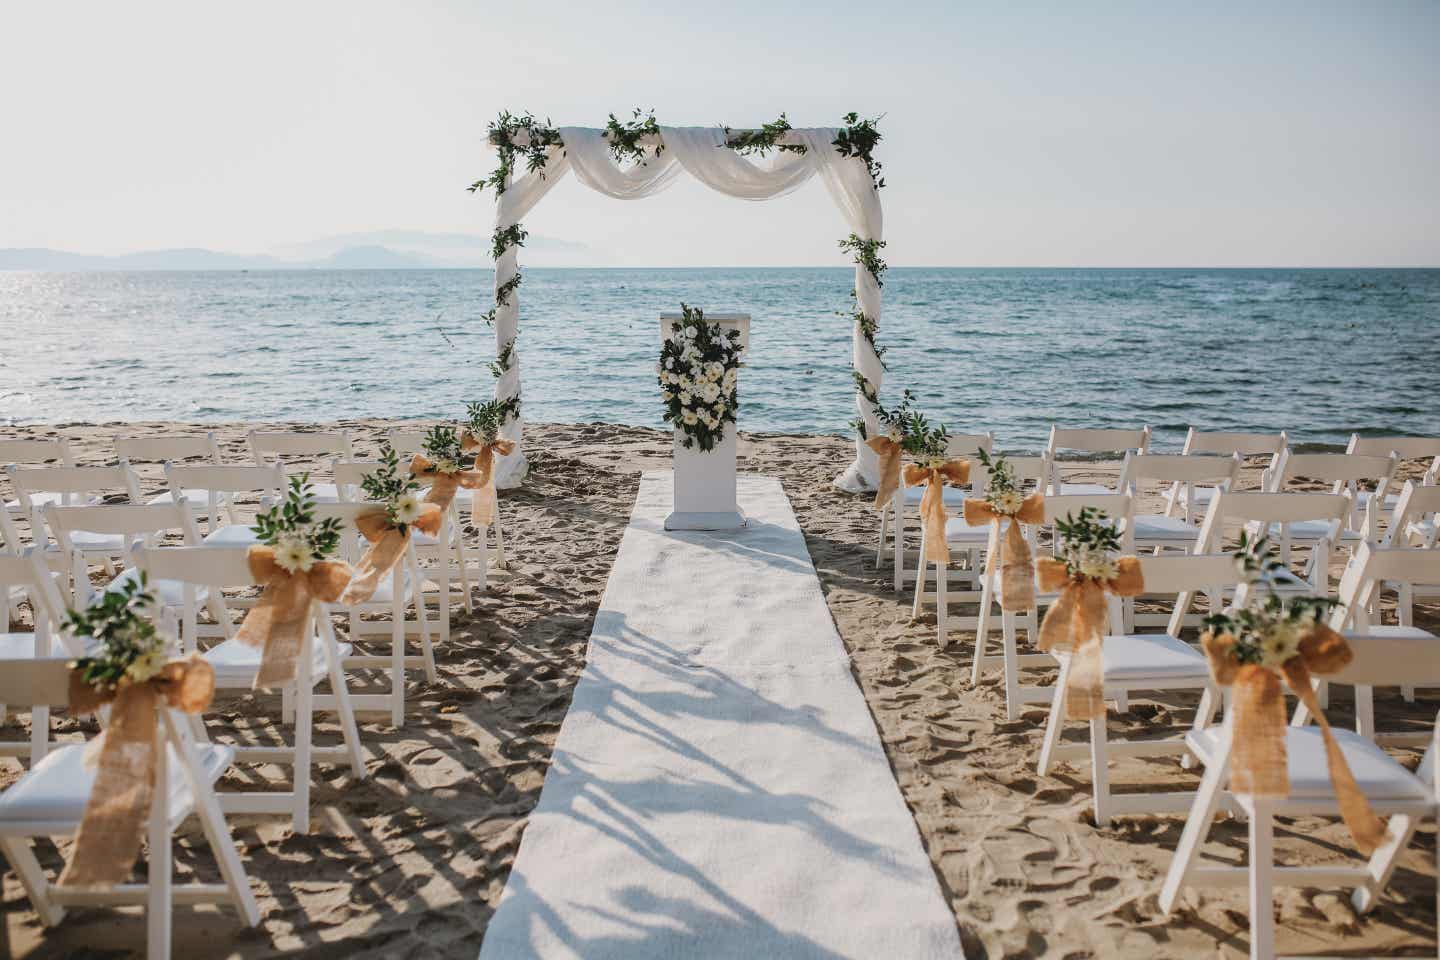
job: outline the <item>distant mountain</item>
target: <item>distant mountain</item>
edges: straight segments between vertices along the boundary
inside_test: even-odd
[[[490,238],[479,234],[437,233],[409,230],[388,230],[335,236],[277,247],[273,253],[241,254],[197,248],[166,249],[115,255],[93,255],[43,248],[0,248],[0,270],[70,271],[334,269],[385,269],[482,268],[490,265]],[[524,262],[530,266],[581,266],[604,262],[586,244],[532,235],[526,241]]]

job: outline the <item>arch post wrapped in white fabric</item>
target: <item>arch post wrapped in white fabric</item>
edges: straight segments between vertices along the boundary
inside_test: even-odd
[[[883,240],[883,216],[876,183],[864,157],[842,153],[836,146],[838,128],[789,129],[776,145],[803,146],[805,151],[779,150],[768,166],[754,163],[726,145],[730,133],[722,128],[664,127],[637,140],[644,159],[625,167],[617,165],[604,129],[559,127],[560,145],[549,147],[543,166],[507,182],[499,197],[495,220],[497,235],[515,226],[558,181],[571,171],[585,186],[621,200],[649,197],[669,187],[683,170],[721,193],[748,200],[766,200],[786,195],[819,174],[853,234],[863,241]],[[518,276],[517,245],[511,244],[497,258],[495,276],[497,296],[494,326],[502,373],[496,385],[497,400],[518,402],[521,388],[518,345],[519,290],[513,285],[500,295]],[[857,262],[855,287],[857,313],[853,328],[852,367],[877,397],[884,371],[879,356],[859,317],[877,325],[881,312],[880,280]],[[834,480],[836,486],[851,493],[873,490],[879,475],[876,455],[857,436],[854,461]],[[514,453],[497,463],[497,486],[514,487],[524,478],[526,463],[522,446],[523,416],[517,412],[501,433],[518,444]],[[857,389],[855,405],[869,435],[879,433],[876,405]],[[524,132],[514,141],[524,146]]]

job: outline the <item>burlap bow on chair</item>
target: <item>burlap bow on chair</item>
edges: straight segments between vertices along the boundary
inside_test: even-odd
[[[379,508],[356,517],[356,527],[371,545],[354,569],[352,577],[339,599],[341,604],[350,605],[367,602],[374,594],[382,577],[389,573],[404,554],[413,528],[433,536],[437,534],[442,524],[444,512],[436,503],[423,503],[421,515],[402,530],[391,523],[384,508]]]
[[[889,502],[900,484],[903,448],[899,442],[887,437],[870,437],[865,441],[867,446],[877,454],[880,471],[873,507],[877,510],[882,510]]]
[[[475,490],[483,486],[491,471],[475,469],[440,470],[437,464],[420,454],[416,454],[412,459],[409,469],[412,476],[424,479],[431,485],[424,499],[428,503],[434,503],[444,510],[448,510],[460,488]]]
[[[516,449],[515,441],[500,439],[484,441],[466,431],[462,436],[462,450],[476,450],[475,470],[482,478],[479,484],[474,487],[472,498],[472,522],[478,528],[488,527],[495,520],[496,494],[494,470],[495,455],[508,456]]]
[[[153,678],[137,684],[123,678],[113,690],[96,690],[73,667],[70,674],[69,707],[76,714],[92,713],[109,703],[109,722],[98,743],[97,770],[70,859],[59,880],[61,886],[117,885],[127,878],[137,858],[155,786],[156,750],[163,748],[158,732],[157,706],[161,705],[198,715],[209,706],[215,689],[212,665],[198,656],[169,662]]]
[[[262,648],[262,660],[253,684],[254,689],[282,686],[296,677],[296,659],[302,647],[303,630],[314,602],[334,603],[342,595],[354,572],[346,562],[321,560],[314,563],[308,571],[289,572],[276,561],[274,547],[258,545],[248,548],[247,560],[252,576],[263,588],[259,600],[246,615],[239,628],[235,639],[249,646]]]
[[[1025,497],[1013,514],[1002,513],[990,501],[979,498],[966,498],[962,510],[965,522],[974,527],[991,521],[998,528],[1002,521],[1009,519],[1007,527],[999,537],[998,561],[994,551],[987,557],[987,572],[992,575],[997,561],[1001,572],[1001,608],[1011,612],[1024,612],[1035,606],[1034,578],[1035,570],[1031,553],[1020,523],[1036,524],[1044,520],[1044,495],[1038,492]]]
[[[1065,561],[1043,556],[1036,565],[1039,588],[1045,592],[1059,591],[1059,596],[1047,611],[1039,632],[1038,645],[1042,651],[1068,651],[1071,658],[1065,694],[1068,718],[1088,720],[1104,715],[1102,646],[1108,620],[1106,592],[1121,597],[1133,597],[1144,591],[1143,577],[1138,557],[1124,556],[1116,559],[1116,577],[1106,580],[1071,575]]]
[[[943,488],[946,483],[957,486],[968,483],[971,463],[967,460],[958,459],[927,464],[911,464],[904,469],[905,483],[910,486],[925,484],[926,490],[922,497],[919,510],[925,539],[925,560],[939,564],[948,564],[951,558],[945,535],[945,526],[948,519],[943,500]]]
[[[1348,664],[1354,655],[1344,637],[1323,623],[1316,622],[1300,635],[1298,652],[1275,670],[1257,663],[1241,663],[1234,654],[1235,638],[1230,632],[1204,634],[1201,640],[1217,684],[1233,687],[1230,720],[1232,724],[1231,791],[1259,796],[1286,797],[1290,790],[1286,744],[1286,707],[1280,679],[1299,697],[1319,725],[1326,752],[1328,771],[1343,819],[1359,850],[1368,856],[1385,838],[1386,831],[1359,787],[1321,709],[1311,683],[1312,674],[1331,674]]]

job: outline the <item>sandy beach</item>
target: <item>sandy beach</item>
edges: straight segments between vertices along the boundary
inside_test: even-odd
[[[411,683],[404,729],[361,716],[370,777],[357,785],[344,770],[327,770],[314,782],[312,831],[299,837],[280,818],[230,818],[261,906],[262,927],[247,931],[227,911],[176,910],[176,956],[474,957],[506,880],[582,665],[591,625],[642,471],[669,467],[670,435],[642,428],[597,424],[528,426],[529,477],[522,488],[501,494],[510,561],[468,617],[458,606],[451,643],[436,650],[443,684]],[[831,611],[970,957],[1155,958],[1244,955],[1247,925],[1244,889],[1190,891],[1170,919],[1157,909],[1159,888],[1184,821],[1178,816],[1123,820],[1102,830],[1091,822],[1088,770],[1060,766],[1053,777],[1034,774],[1044,714],[1038,706],[1006,723],[997,671],[977,688],[968,682],[972,640],[962,634],[944,651],[935,644],[933,611],[916,621],[873,561],[876,520],[868,499],[835,491],[830,481],[851,456],[851,443],[841,438],[741,433],[740,471],[780,477],[800,521]],[[1337,890],[1285,888],[1277,893],[1281,953],[1433,955],[1436,923],[1433,825],[1425,824],[1375,912],[1359,923]],[[58,930],[45,932],[9,872],[4,880],[5,956],[135,956],[143,952],[144,927],[137,917],[79,910]],[[66,436],[84,465],[111,462],[113,436],[215,430],[228,460],[248,461],[243,425],[115,424],[9,427],[11,436]],[[1277,827],[1278,861],[1290,865],[1339,859],[1351,846],[1339,822],[1302,818]],[[1113,736],[1171,735],[1189,721],[1195,697],[1132,697],[1128,714],[1110,717]],[[1171,760],[1133,758],[1111,768],[1117,791],[1147,785],[1180,790],[1197,781]],[[218,715],[248,736],[274,735],[247,696],[221,700]],[[176,847],[181,872],[212,880],[217,874],[197,826]],[[1396,691],[1376,691],[1379,716],[1430,723],[1434,700],[1403,704]],[[1208,854],[1242,864],[1246,837],[1241,823],[1220,823],[1207,848]],[[354,432],[357,456],[373,456],[388,422],[368,420],[335,423]],[[1350,721],[1348,692],[1339,692],[1328,713],[1338,727]],[[159,467],[137,464],[148,493],[159,489]],[[1437,630],[1440,610],[1421,605],[1416,622]],[[316,738],[334,743],[338,728],[324,722]],[[60,854],[46,847],[41,863],[58,867]],[[0,776],[8,784],[19,770],[12,761]]]

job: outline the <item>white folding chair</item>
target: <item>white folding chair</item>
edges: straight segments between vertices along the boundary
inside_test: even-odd
[[[147,956],[153,960],[167,960],[171,954],[172,915],[175,904],[230,904],[248,927],[259,924],[258,906],[213,788],[229,767],[233,755],[227,747],[195,743],[188,724],[163,705],[157,709],[156,783],[147,830],[147,879],[142,883],[127,883],[104,887],[60,887],[46,874],[34,855],[32,838],[71,836],[78,830],[97,773],[85,758],[86,746],[72,743],[53,749],[0,795],[0,847],[46,927],[62,923],[66,907],[143,906],[147,925]],[[0,661],[0,700],[54,708],[68,705],[68,672],[66,659],[23,659]],[[224,880],[220,883],[174,883],[172,839],[180,826],[192,813],[197,816]]]
[[[353,447],[349,431],[321,431],[311,432],[250,430],[248,434],[248,442],[255,464],[262,466],[275,462],[286,464],[285,457],[298,457],[317,461],[338,457],[345,461],[353,460]],[[314,483],[311,492],[318,503],[339,503],[339,495],[333,483]]]
[[[350,697],[355,712],[389,711],[393,726],[403,726],[407,670],[423,670],[428,683],[439,683],[422,589],[423,583],[412,538],[403,557],[388,576],[381,579],[378,589],[368,602],[348,606],[322,605],[321,630],[331,629],[328,613],[347,613],[350,639],[354,644],[367,636],[389,635],[391,642],[390,654],[374,656],[355,651],[342,659],[344,670],[363,669],[389,671],[390,691],[382,694],[357,693]],[[316,504],[317,520],[338,517],[345,525],[342,535],[340,557],[355,564],[368,546],[355,524],[357,515],[377,508],[378,503],[353,503]],[[406,654],[406,638],[411,632],[419,635],[420,654]],[[316,695],[316,708],[334,708],[336,704],[331,696]],[[365,620],[365,615],[389,614],[389,621]],[[406,619],[406,604],[414,604],[415,619]]]
[[[986,650],[989,640],[990,606],[1001,603],[1002,649],[1007,720],[1016,720],[1024,703],[1051,703],[1056,688],[1045,686],[1021,685],[1021,671],[1027,668],[1055,666],[1055,659],[1050,653],[1040,652],[1021,654],[1018,650],[1017,628],[1023,626],[1032,645],[1038,638],[1040,620],[1039,607],[1049,605],[1057,595],[1036,593],[1036,604],[1025,612],[1006,611],[1003,607],[1001,570],[997,566],[991,576],[984,576],[972,674],[972,684],[978,685],[988,664]],[[1045,497],[1044,520],[1026,531],[1032,555],[1038,551],[1038,533],[1041,528],[1053,528],[1055,522],[1088,507],[1102,511],[1118,529],[1121,537],[1121,553],[1133,553],[1129,535],[1129,520],[1132,504],[1127,493],[1049,495]],[[1123,610],[1117,598],[1110,597],[1110,607],[1123,624]],[[988,551],[999,550],[998,535],[992,526]],[[1123,712],[1128,707],[1122,690],[1117,697],[1117,708]]]
[[[94,594],[89,574],[87,545],[104,545],[106,560],[116,551],[126,561],[136,545],[156,545],[168,534],[187,544],[198,544],[200,540],[194,516],[185,505],[131,503],[82,506],[48,505],[45,511],[46,522],[65,553],[72,557],[71,584],[75,606],[89,606]],[[211,636],[230,636],[231,625],[220,594],[205,593],[200,601],[208,606],[216,623],[205,628]],[[162,607],[179,608],[183,602],[182,583],[170,580],[156,580],[149,585]],[[139,572],[132,566],[127,566],[112,578],[103,590],[110,593],[137,578]]]
[[[1154,481],[1172,492],[1178,487],[1182,495],[1173,498],[1161,514],[1137,513],[1133,516],[1134,543],[1137,550],[1158,553],[1168,550],[1192,551],[1199,534],[1201,515],[1195,508],[1197,485],[1234,489],[1238,483],[1242,459],[1237,453],[1230,456],[1171,454],[1140,454],[1129,452],[1122,466],[1121,486],[1137,500],[1148,492],[1144,485],[1145,481]]]
[[[30,547],[18,554],[0,553],[0,593],[16,590],[29,602],[32,613],[31,629],[27,631],[16,629],[20,626],[7,615],[4,631],[0,633],[0,659],[10,660],[84,655],[84,646],[63,630],[66,608],[52,573],[46,564],[39,548]],[[0,756],[29,756],[33,762],[44,757],[50,741],[49,706],[39,703],[32,708],[30,741],[0,742]],[[0,701],[0,721],[5,717],[6,705]]]
[[[238,502],[253,495],[260,504],[281,498],[288,486],[283,466],[278,463],[262,466],[228,464],[220,466],[166,463],[165,472],[167,483],[171,491],[204,490],[207,496],[206,507],[211,518],[211,528],[202,541],[204,545],[221,547],[246,546],[259,542],[249,523],[242,522],[236,508]],[[220,523],[222,515],[226,522]]]
[[[452,502],[449,512],[450,542],[417,531],[415,539],[418,554],[421,559],[449,565],[452,584],[457,584],[467,611],[473,611],[472,576],[477,580],[482,591],[488,590],[489,548],[489,533],[493,528],[496,544],[497,567],[504,567],[504,537],[500,502],[496,503],[494,522],[487,528],[478,529],[479,541],[478,563],[472,567],[464,535],[463,506],[468,500],[467,492],[462,490]],[[386,436],[392,447],[403,459],[423,450],[424,433],[420,431],[393,429]]]
[[[1398,467],[1398,455],[1368,456],[1353,454],[1317,453],[1299,454],[1288,448],[1281,456],[1277,465],[1271,469],[1267,489],[1273,492],[1286,492],[1301,478],[1330,483],[1332,493],[1349,495],[1353,507],[1345,525],[1339,532],[1339,541],[1351,546],[1363,539],[1378,539],[1381,505],[1385,502],[1387,490]],[[1292,528],[1292,537],[1302,541],[1324,533],[1318,531],[1312,535],[1304,525]],[[1361,493],[1367,494],[1362,503]]]
[[[27,465],[31,466],[54,465],[69,467],[76,465],[68,440],[62,438],[28,439],[0,439],[0,465],[9,466]],[[28,522],[33,509],[42,508],[48,502],[67,503],[76,502],[73,494],[38,492],[32,495],[32,503],[23,502],[17,493],[14,497],[3,501],[3,511],[10,517],[23,519]]]
[[[119,436],[114,441],[117,456],[129,463],[165,463],[173,461],[194,460],[206,461],[211,465],[221,465],[223,461],[216,434],[212,431],[201,435]],[[165,504],[179,501],[191,508],[198,517],[203,517],[211,527],[217,522],[209,490],[197,487],[176,489],[168,486],[163,492],[149,498],[146,503]]]
[[[1062,468],[1067,465],[1061,458],[1061,453],[1110,454],[1119,459],[1127,452],[1149,453],[1151,430],[1148,425],[1138,429],[1109,429],[1063,428],[1052,425],[1045,453],[1050,461],[1052,473],[1046,493],[1058,494],[1102,494],[1118,492],[1119,486],[1118,476],[1115,487],[1090,483],[1073,483],[1064,480]]]
[[[348,686],[342,665],[352,645],[338,643],[328,621],[322,625],[316,604],[303,627],[301,648],[296,660],[296,679],[285,691],[294,706],[294,741],[292,745],[238,745],[233,748],[236,762],[289,765],[293,771],[290,791],[220,793],[221,808],[230,813],[290,815],[295,832],[308,833],[310,817],[310,774],[313,763],[349,763],[353,777],[363,780],[367,773]],[[254,582],[247,560],[248,547],[182,547],[137,548],[134,557],[137,567],[146,572],[151,583],[175,582],[183,591],[180,638],[186,653],[195,650],[199,601],[203,595],[218,596],[223,589],[251,586]],[[262,650],[231,638],[203,652],[214,669],[217,690],[251,690],[261,664]],[[338,717],[343,743],[332,748],[313,745],[314,688],[328,679],[335,712]],[[193,729],[199,739],[208,739],[202,719],[193,717]]]
[[[1205,771],[1161,891],[1160,906],[1169,915],[1182,889],[1188,886],[1248,886],[1250,897],[1250,957],[1271,959],[1275,954],[1273,890],[1278,885],[1354,887],[1352,901],[1362,913],[1370,909],[1390,878],[1397,857],[1408,844],[1418,820],[1440,811],[1440,785],[1436,776],[1437,741],[1433,739],[1418,773],[1414,775],[1377,745],[1356,732],[1336,728],[1334,735],[1358,784],[1378,815],[1389,818],[1390,840],[1374,852],[1364,867],[1329,866],[1277,867],[1274,863],[1273,826],[1275,817],[1339,816],[1339,806],[1328,772],[1325,750],[1318,726],[1287,726],[1285,743],[1290,792],[1284,799],[1230,793],[1226,788],[1231,760],[1233,715],[1228,712],[1223,724],[1189,733],[1186,744],[1205,765]],[[1353,661],[1328,679],[1332,682],[1361,686],[1393,686],[1405,682],[1440,684],[1440,644],[1425,639],[1368,636],[1352,638]],[[1202,865],[1200,854],[1220,805],[1236,806],[1248,820],[1248,866]]]
[[[1205,454],[1230,457],[1238,454],[1243,461],[1253,458],[1264,460],[1267,468],[1274,467],[1281,453],[1289,447],[1289,440],[1286,432],[1264,433],[1198,430],[1190,426],[1181,452],[1185,455]],[[1212,499],[1215,488],[1203,485],[1188,492],[1177,484],[1167,497],[1166,512],[1171,515],[1177,506],[1192,510],[1204,510]],[[1244,489],[1239,480],[1231,489],[1237,490]]]
[[[1193,721],[1193,730],[1209,724],[1219,700],[1204,653],[1180,639],[1187,610],[1178,600],[1164,634],[1124,633],[1121,620],[1112,614],[1111,634],[1104,638],[1102,656],[1104,692],[1107,698],[1123,699],[1132,691],[1205,690]],[[1089,756],[1092,768],[1095,821],[1106,827],[1114,815],[1149,815],[1187,810],[1194,792],[1136,793],[1112,794],[1107,763],[1110,757],[1182,755],[1188,751],[1182,738],[1109,741],[1106,716],[1089,720],[1089,745],[1063,743],[1067,686],[1072,660],[1068,653],[1051,652],[1061,667],[1037,766],[1040,775],[1047,775],[1055,761]],[[1191,555],[1168,554],[1139,557],[1147,594],[1170,594],[1181,598],[1205,590],[1211,597],[1212,609],[1219,609],[1222,590],[1239,582],[1238,568],[1231,554]]]
[[[1196,553],[1220,552],[1224,546],[1228,528],[1239,524],[1252,539],[1267,534],[1279,550],[1280,560],[1293,569],[1295,564],[1294,547],[1307,545],[1310,550],[1305,567],[1295,571],[1296,579],[1291,585],[1279,584],[1281,592],[1296,590],[1323,595],[1329,592],[1328,574],[1332,548],[1349,514],[1352,501],[1348,495],[1318,492],[1290,492],[1218,491],[1207,510],[1195,548]]]
[[[951,616],[949,608],[952,603],[981,603],[985,558],[993,524],[969,525],[961,516],[948,519],[946,526],[946,542],[951,551],[952,564],[958,552],[965,566],[958,570],[937,568],[935,594],[927,594],[928,562],[924,559],[927,546],[922,526],[912,606],[912,617],[919,618],[924,601],[934,599],[937,611],[937,642],[941,648],[948,646],[951,632],[957,629],[979,629],[981,624],[988,624],[988,612],[982,608],[977,616]],[[1043,456],[1005,456],[1017,487],[1027,492],[1043,489],[1050,476],[1048,459]],[[989,489],[988,470],[978,462],[971,465],[971,489],[975,497],[983,497]],[[950,580],[952,573],[961,573],[963,590],[952,590]]]
[[[1407,480],[1398,495],[1398,500],[1387,524],[1382,545],[1434,550],[1440,542],[1440,485],[1419,485]],[[1399,625],[1414,626],[1414,603],[1417,598],[1432,599],[1440,598],[1440,581],[1428,583],[1402,581],[1386,585],[1397,591],[1397,610]],[[1407,686],[1402,689],[1407,699],[1413,699],[1413,687]]]
[[[94,505],[103,502],[102,492],[120,493],[129,504],[141,504],[139,479],[123,460],[118,466],[82,467],[7,467],[6,471],[30,525],[32,542],[37,545],[49,543],[53,532],[48,532],[44,522],[44,510],[50,506]],[[77,530],[70,549],[79,549],[87,555],[100,555],[108,573],[114,573],[113,561],[123,559],[127,546],[124,538]]]
[[[1440,479],[1440,437],[1392,436],[1362,436],[1358,433],[1352,433],[1346,452],[1353,455],[1386,457],[1393,454],[1402,462],[1419,460],[1430,461],[1420,485],[1435,485]],[[1383,499],[1383,510],[1392,512],[1399,500],[1399,493],[1388,493]],[[1358,506],[1362,509],[1367,505],[1371,492],[1362,489]]]
[[[906,525],[910,508],[917,509],[925,490],[924,486],[908,486],[904,484],[902,468],[902,481],[889,502],[883,505],[880,516],[875,565],[881,567],[888,535],[892,540],[892,560],[894,588],[897,594],[903,592],[905,581],[910,578],[905,569],[905,547]],[[942,492],[943,502],[949,512],[958,513],[966,496],[977,495],[975,468],[980,466],[976,456],[978,449],[990,455],[994,447],[994,434],[989,432],[974,434],[954,434],[947,439],[946,452],[948,457],[969,459],[972,465],[971,483],[966,487],[945,486]]]
[[[1440,584],[1440,551],[1379,547],[1365,541],[1358,548],[1342,575],[1338,591],[1339,606],[1331,613],[1330,626],[1352,640],[1359,636],[1429,641],[1440,647],[1440,636],[1412,624],[1385,624],[1381,622],[1377,602],[1382,585]],[[1372,686],[1357,686],[1354,695],[1357,733],[1379,742],[1411,745],[1426,742],[1429,738],[1409,733],[1377,733],[1374,713],[1373,690]],[[1416,683],[1408,682],[1397,684],[1412,701]],[[1297,712],[1297,723],[1306,720],[1303,704]]]

